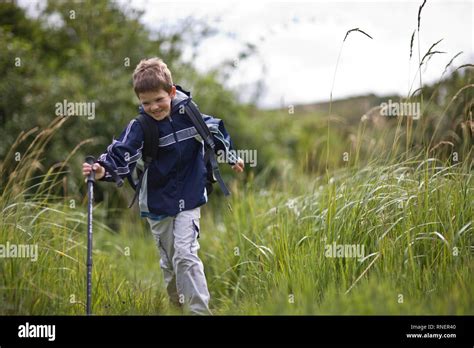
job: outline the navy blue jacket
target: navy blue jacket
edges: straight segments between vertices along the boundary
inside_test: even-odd
[[[139,205],[141,216],[153,219],[160,219],[166,216],[174,216],[181,211],[193,209],[206,203],[208,199],[205,187],[207,172],[204,160],[204,144],[188,116],[180,110],[185,110],[181,106],[191,101],[189,94],[178,87],[176,97],[172,100],[170,116],[159,121],[151,119],[158,124],[159,132],[159,146],[157,158],[152,161],[144,174],[139,196]],[[134,186],[138,181],[135,170],[135,166],[143,167],[142,154],[144,139],[144,134],[138,121],[133,119],[123,131],[118,139],[114,140],[108,147],[106,152],[101,155],[97,162],[107,169],[103,181],[114,181],[111,174],[112,170],[123,179],[127,178]],[[227,162],[231,164],[235,163],[237,159],[232,155],[233,146],[230,137],[225,128],[222,120],[203,114],[204,119],[214,137],[216,145],[216,154],[220,149],[227,153]],[[139,112],[151,118],[140,105]]]

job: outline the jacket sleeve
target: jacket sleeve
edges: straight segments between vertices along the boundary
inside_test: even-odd
[[[223,158],[226,162],[232,165],[236,163],[239,158],[236,153],[230,136],[225,128],[224,123],[221,119],[215,118],[211,116],[203,114],[203,118],[210,131],[213,136],[214,141],[216,146],[216,154],[219,158]]]
[[[130,176],[136,165],[137,161],[141,158],[144,139],[144,135],[140,125],[134,118],[123,131],[118,139],[114,139],[111,144],[107,147],[107,151],[98,158],[97,163],[104,167],[106,171],[105,176],[100,180],[113,182],[117,176],[123,179],[124,178]]]

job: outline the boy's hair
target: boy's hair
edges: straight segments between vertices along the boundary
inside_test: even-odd
[[[133,87],[136,94],[149,92],[163,89],[170,94],[173,84],[171,73],[166,64],[158,56],[153,58],[141,60],[135,69],[133,76]]]

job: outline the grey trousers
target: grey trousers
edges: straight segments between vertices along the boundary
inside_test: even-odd
[[[208,306],[210,297],[205,276],[202,262],[198,256],[198,251],[200,247],[198,240],[199,234],[200,207],[194,209],[181,212],[173,217],[168,217],[162,220],[158,221],[147,219],[159,250],[160,256],[160,266],[163,271],[168,294],[172,303],[183,308],[187,313],[198,315],[210,315],[211,313]]]

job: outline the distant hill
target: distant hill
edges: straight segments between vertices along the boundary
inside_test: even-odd
[[[395,95],[389,96],[378,96],[374,94],[367,94],[369,95],[364,95],[335,100],[332,103],[332,110],[330,114],[344,118],[351,122],[360,120],[361,116],[368,112],[368,111],[374,107],[379,106],[390,99],[393,101],[398,99],[400,97]],[[314,114],[327,115],[329,112],[329,102],[324,102],[294,105],[295,115],[305,115],[309,113]],[[277,109],[273,109],[273,111],[279,111],[287,108],[279,108]]]

